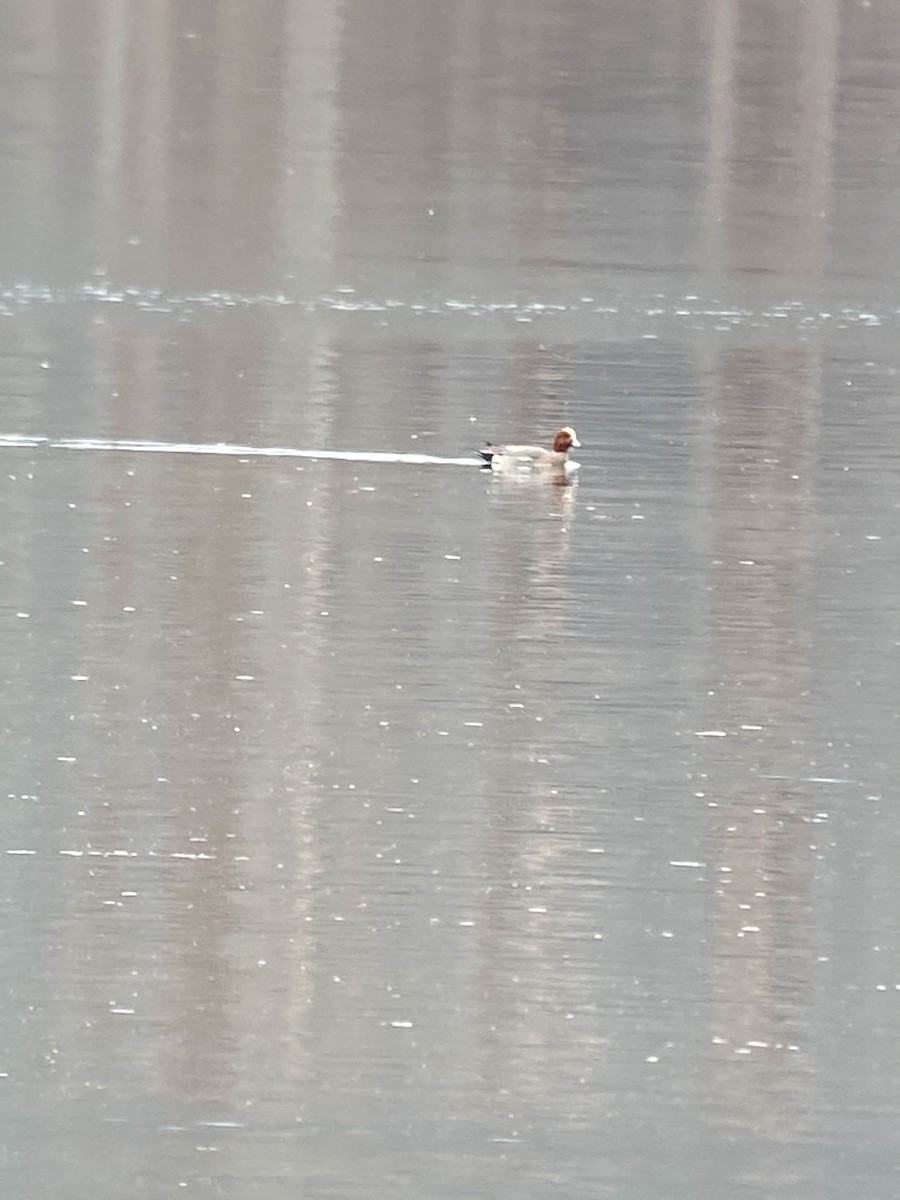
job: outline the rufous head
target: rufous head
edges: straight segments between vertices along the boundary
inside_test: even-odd
[[[556,434],[554,438],[553,447],[554,451],[560,453],[565,453],[571,448],[580,448],[581,444],[578,438],[575,430],[571,427],[562,427]]]

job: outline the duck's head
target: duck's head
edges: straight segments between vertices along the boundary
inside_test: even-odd
[[[554,438],[553,447],[554,451],[560,453],[565,453],[572,448],[580,448],[581,444],[578,438],[575,430],[571,427],[562,427],[556,434]]]

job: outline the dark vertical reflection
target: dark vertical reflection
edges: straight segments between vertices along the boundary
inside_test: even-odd
[[[801,949],[807,941],[816,862],[806,851],[810,840],[804,788],[776,783],[777,776],[801,779],[816,773],[804,729],[812,673],[809,617],[813,608],[814,512],[821,401],[819,343],[787,350],[746,346],[725,351],[713,363],[717,420],[709,445],[709,514],[713,556],[710,611],[716,650],[710,705],[715,725],[737,733],[727,760],[749,783],[718,803],[713,824],[713,858],[726,872],[717,880],[716,957],[711,982],[716,999],[711,1024],[727,1058],[765,1046],[770,1052],[745,1083],[740,1106],[719,1095],[723,1126],[762,1129],[778,1143],[789,1114],[810,1104],[793,1014],[807,1003],[816,972],[812,956]],[[726,278],[767,273],[821,290],[828,261],[831,209],[835,78],[840,10],[833,3],[802,10],[728,3],[711,6],[710,125],[707,213],[711,263]],[[713,788],[721,777],[718,763],[710,773]]]
[[[820,277],[824,268],[830,228],[835,84],[841,7],[835,3],[789,8],[773,4],[752,5],[728,0],[710,5],[709,116],[710,120],[707,228],[716,265],[723,271],[744,273],[773,272],[791,278]]]

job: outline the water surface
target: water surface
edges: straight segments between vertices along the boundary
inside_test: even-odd
[[[442,6],[268,1],[250,8],[92,0],[75,20],[68,5],[11,5],[2,42],[0,234],[0,627],[4,780],[0,1174],[9,1195],[141,1197],[549,1197],[875,1199],[897,1196],[899,1089],[893,1063],[900,1007],[898,771],[900,534],[897,487],[898,4],[749,4]],[[463,466],[483,438],[548,438],[561,423],[579,429],[582,468],[571,487],[502,478]]]

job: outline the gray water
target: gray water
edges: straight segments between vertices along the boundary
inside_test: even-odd
[[[896,469],[900,311],[900,5],[896,1],[450,4],[268,0],[252,4],[15,2],[0,17],[0,717],[5,805],[0,842],[0,1182],[5,1197],[436,1198],[895,1200],[900,1188],[900,614],[900,497]],[[573,423],[584,444],[574,482],[497,478],[464,461],[484,438],[546,439]]]

